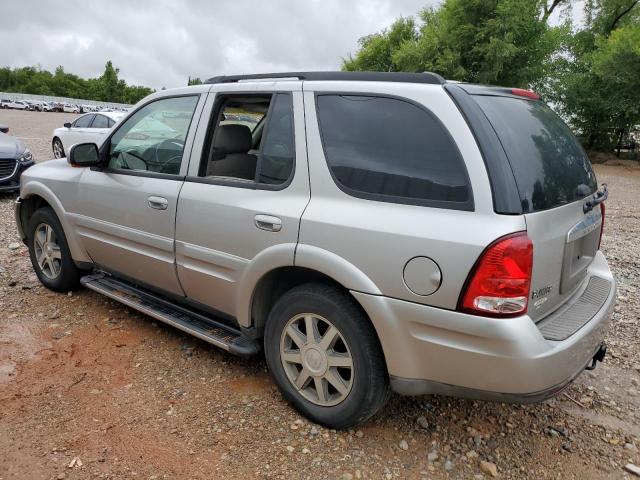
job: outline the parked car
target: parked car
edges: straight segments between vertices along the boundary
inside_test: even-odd
[[[8,99],[0,99],[0,108],[5,109],[10,108],[9,105],[11,104],[12,100]]]
[[[26,171],[15,213],[20,235],[28,247],[39,281],[54,291],[67,292],[81,284],[232,353],[249,356],[264,348],[267,364],[283,396],[312,421],[334,428],[345,428],[365,421],[384,405],[391,390],[408,395],[435,393],[509,402],[535,402],[557,394],[580,373],[605,357],[604,339],[616,296],[615,281],[600,247],[607,189],[599,190],[590,162],[568,127],[535,93],[519,89],[451,83],[432,73],[310,72],[212,78],[208,84],[158,92],[148,97],[111,130],[102,144],[74,144],[66,160],[52,160]]]
[[[21,100],[14,100],[9,103],[8,108],[13,109],[24,110],[28,110],[30,105],[26,102]]]
[[[78,106],[67,103],[64,103],[62,108],[63,112],[70,113],[79,113],[80,111]]]
[[[64,110],[64,104],[61,102],[50,102],[51,110],[51,111],[56,112],[63,112]]]
[[[32,154],[20,140],[3,132],[5,131],[0,127],[0,192],[14,192],[19,190],[20,182],[20,178],[23,172],[34,164]]]
[[[110,130],[124,115],[119,113],[91,113],[80,116],[72,123],[68,122],[61,128],[55,129],[52,134],[52,150],[55,158],[61,158],[65,157],[71,146],[76,143],[92,142],[98,144],[100,144]]]

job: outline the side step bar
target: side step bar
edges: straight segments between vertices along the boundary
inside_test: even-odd
[[[168,301],[120,280],[99,273],[82,277],[80,281],[82,285],[130,307],[192,335],[233,354],[244,357],[252,356],[258,353],[261,348],[259,343],[244,336],[240,330]]]

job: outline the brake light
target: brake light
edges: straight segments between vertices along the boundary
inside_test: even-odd
[[[459,306],[461,310],[475,314],[504,317],[524,314],[527,310],[533,259],[533,243],[525,232],[518,232],[498,239],[486,248],[472,269],[465,285]]]
[[[605,210],[606,212],[605,204],[603,201],[600,205],[602,221],[601,222],[601,229],[600,233],[598,247],[598,251],[600,248],[601,242],[604,229],[605,221]]]
[[[530,98],[535,100],[539,100],[540,96],[536,93],[530,90],[515,88],[510,90],[513,95],[515,95]]]

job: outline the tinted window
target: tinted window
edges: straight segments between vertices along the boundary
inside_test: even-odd
[[[489,96],[475,96],[475,100],[479,104],[495,130],[507,155],[516,180],[524,212],[540,211],[575,201],[594,192],[597,188],[596,179],[587,156],[578,141],[564,122],[545,103],[507,97]]]
[[[279,94],[275,98],[275,102],[269,116],[261,146],[261,154],[257,181],[261,183],[274,184],[280,184],[287,181],[292,171],[294,162],[294,148],[292,102],[291,95]]]
[[[92,128],[108,128],[109,126],[109,120],[106,116],[102,115],[96,115],[92,125]]]
[[[76,128],[88,128],[91,124],[92,119],[93,121],[94,115],[86,115],[81,117],[80,117],[74,122],[73,127]]]
[[[179,174],[185,140],[199,96],[189,96],[161,99],[147,104],[126,120],[114,134],[111,138],[109,149],[109,162],[108,167],[112,169],[145,171],[168,174]]]
[[[108,126],[109,128],[114,127],[112,126],[116,123],[115,122],[113,119],[109,118],[108,121]]]
[[[464,209],[472,209],[472,202],[467,180],[465,167],[457,149],[444,127],[431,113],[409,102],[390,98],[363,96],[318,95],[317,102],[320,127],[326,158],[335,179],[348,193],[372,199]]]

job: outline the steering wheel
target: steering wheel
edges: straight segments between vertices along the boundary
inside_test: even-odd
[[[182,157],[185,142],[180,139],[166,139],[154,146],[153,158],[156,164],[160,166],[160,171],[164,173],[171,173],[169,172],[164,172],[165,168],[173,164],[177,164],[178,168]]]

